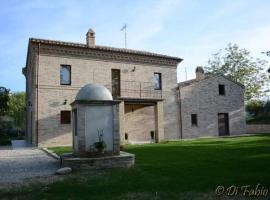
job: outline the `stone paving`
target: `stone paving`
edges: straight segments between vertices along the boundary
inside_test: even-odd
[[[30,179],[36,177],[49,176],[54,175],[56,171],[59,167],[59,161],[51,157],[41,150],[36,148],[31,148],[27,148],[17,149],[10,150],[12,149],[0,149],[0,187],[8,184],[19,183],[24,182],[26,179]]]

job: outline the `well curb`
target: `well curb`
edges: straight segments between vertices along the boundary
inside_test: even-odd
[[[47,154],[52,157],[58,160],[62,159],[60,157],[60,156],[48,149],[43,147],[43,148],[40,149],[42,150]]]

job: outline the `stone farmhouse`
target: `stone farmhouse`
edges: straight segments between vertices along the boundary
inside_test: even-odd
[[[178,86],[180,110],[180,114],[181,138],[188,138],[208,136],[220,136],[237,135],[246,133],[245,109],[244,100],[244,86],[238,83],[233,81],[222,75],[206,77],[202,67],[196,67],[196,78],[194,79],[179,83]]]
[[[69,103],[73,102],[77,93],[80,88],[89,83],[98,83],[108,88],[111,92],[114,99],[121,100],[119,107],[120,131],[121,140],[132,143],[139,142],[160,141],[166,139],[176,139],[180,137],[179,106],[175,90],[177,83],[176,71],[177,65],[183,60],[180,58],[134,50],[101,46],[95,45],[95,35],[94,31],[90,29],[86,35],[86,44],[74,43],[30,38],[28,48],[26,67],[22,69],[26,79],[27,138],[33,145],[40,146],[49,146],[72,145],[71,107]]]
[[[244,111],[244,87],[222,76],[207,78],[197,72],[198,77],[194,80],[177,84],[177,66],[182,60],[181,58],[128,49],[100,46],[95,44],[95,32],[90,28],[86,35],[86,44],[30,38],[28,48],[26,66],[23,70],[26,80],[27,141],[36,146],[66,146],[72,144],[72,121],[71,104],[75,99],[77,93],[85,84],[96,83],[105,86],[111,93],[114,100],[120,100],[119,109],[119,125],[121,141],[131,143],[160,142],[158,141],[204,136],[214,136],[228,134],[239,134],[245,132]],[[218,127],[227,126],[226,130],[219,134]],[[223,87],[225,95],[219,95],[217,90]]]

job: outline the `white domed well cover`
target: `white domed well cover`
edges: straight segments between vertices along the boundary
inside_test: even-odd
[[[102,85],[94,83],[90,83],[92,84],[88,84],[81,88],[77,94],[76,99],[77,100],[109,100],[113,100],[112,96],[110,92],[107,88]]]

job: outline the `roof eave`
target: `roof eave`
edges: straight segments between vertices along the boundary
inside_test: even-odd
[[[80,43],[67,42],[61,41],[49,40],[34,38],[29,38],[29,47],[30,43],[52,44],[53,45],[66,46],[82,48],[99,50],[104,51],[116,52],[129,54],[136,55],[146,56],[159,58],[164,59],[168,59],[176,61],[177,63],[178,64],[184,60],[182,58],[170,56],[148,52],[139,51],[131,49],[126,50],[124,49],[112,47],[99,46],[97,45],[93,47],[88,47],[87,45]]]

